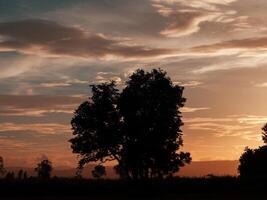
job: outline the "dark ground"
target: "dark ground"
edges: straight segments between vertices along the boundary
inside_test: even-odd
[[[212,177],[210,178],[177,178],[169,180],[159,180],[136,182],[130,181],[108,180],[86,180],[54,178],[46,181],[42,181],[34,178],[25,180],[0,180],[0,200],[15,200],[19,199],[26,200],[58,200],[62,199],[67,200],[85,200],[89,199],[96,200],[114,199],[135,200],[193,200],[197,199],[200,200],[212,199],[217,200],[238,200],[244,199],[267,200],[266,180],[241,180],[235,177]]]

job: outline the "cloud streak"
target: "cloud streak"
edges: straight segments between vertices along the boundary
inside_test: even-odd
[[[237,0],[228,0],[223,1],[209,0],[196,1],[194,0],[190,1],[184,0],[152,0],[152,4],[157,10],[159,14],[168,19],[169,23],[165,30],[161,31],[161,34],[168,37],[178,37],[190,35],[194,33],[199,32],[202,23],[206,22],[227,23],[231,23],[235,22],[236,11],[230,9],[226,7]]]
[[[52,21],[42,20],[38,20],[26,20],[0,23],[0,36],[2,36],[2,40],[0,42],[0,51],[6,52],[7,51],[17,51],[28,54],[34,54],[39,53],[40,55],[53,56],[73,56],[89,58],[121,57],[124,58],[142,58],[172,54],[173,50],[162,48],[152,48],[140,45],[129,44],[129,42],[117,40],[100,34],[89,33],[81,28],[75,27],[67,27]]]

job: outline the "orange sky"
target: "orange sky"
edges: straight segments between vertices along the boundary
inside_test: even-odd
[[[186,107],[182,109],[183,117],[184,150],[190,151],[194,161],[221,160],[237,160],[246,146],[257,147],[263,144],[261,140],[261,128],[267,121],[267,76],[267,26],[266,17],[267,2],[263,0],[252,1],[248,0],[123,0],[102,1],[40,0],[20,1],[16,0],[0,1],[0,152],[9,166],[32,166],[44,155],[48,156],[56,166],[76,166],[76,156],[72,154],[68,140],[71,136],[70,121],[74,109],[90,95],[89,84],[115,80],[120,88],[135,69],[140,68],[147,70],[160,67],[165,70],[175,83],[185,86]]]

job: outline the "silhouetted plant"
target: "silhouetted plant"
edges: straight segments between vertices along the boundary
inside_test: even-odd
[[[70,140],[72,149],[74,153],[79,153],[82,157],[79,163],[79,168],[82,168],[86,163],[98,161],[105,162],[109,160],[120,160],[119,156],[120,146],[122,138],[120,134],[120,129],[121,119],[118,111],[116,107],[116,104],[118,96],[118,91],[115,87],[115,81],[110,83],[105,83],[98,85],[91,85],[93,95],[91,99],[81,104],[75,112],[74,116],[71,122],[73,130],[74,138]]]
[[[97,179],[101,178],[106,175],[106,171],[104,166],[100,165],[98,165],[94,167],[94,170],[92,170],[92,176],[95,178],[99,178]]]
[[[240,163],[238,169],[240,176],[240,177],[247,178],[267,178],[267,171],[266,173],[267,165],[267,124],[265,124],[262,129],[262,138],[265,144],[265,145],[256,149],[251,149],[247,147],[246,147],[244,152],[241,156],[239,160]]]
[[[53,168],[52,169],[52,164],[48,159],[44,159],[46,160],[42,160],[39,164],[38,162],[36,169],[35,167],[35,171],[37,172],[39,178],[44,179],[49,179],[51,177],[51,173]]]
[[[27,179],[28,177],[27,171],[24,171],[23,175],[23,179]]]
[[[254,149],[246,148],[244,153],[241,156],[239,160],[240,162],[240,164],[238,168],[239,173],[242,178],[267,178],[267,171],[266,173],[267,165],[267,146],[263,146],[256,149]]]
[[[174,85],[164,71],[155,69],[150,72],[146,72],[139,69],[129,77],[126,86],[120,94],[116,88],[115,82],[99,84],[101,85],[91,85],[93,95],[91,99],[81,104],[75,112],[74,116],[71,122],[73,130],[74,138],[70,140],[74,154],[75,153],[81,154],[82,158],[78,164],[81,169],[85,163],[99,161],[102,163],[113,160],[117,160],[118,164],[116,171],[123,177],[136,179],[169,177],[180,168],[191,161],[190,153],[178,152],[179,148],[183,145],[181,126],[183,125],[179,108],[183,107],[185,100],[183,97],[183,87]]]
[[[15,179],[15,175],[14,172],[7,172],[5,178],[7,180],[14,180]]]
[[[0,156],[0,175],[2,175],[3,176],[6,172],[4,165],[4,161],[3,157]]]
[[[18,176],[17,174],[18,179],[21,179],[19,180],[23,179],[23,173],[24,173],[22,169],[18,171]]]
[[[267,144],[267,123],[263,126],[262,131],[262,138],[265,144]]]

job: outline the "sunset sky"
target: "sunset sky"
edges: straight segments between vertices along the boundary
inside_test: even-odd
[[[70,122],[74,109],[90,95],[89,84],[115,80],[121,89],[127,77],[137,68],[148,70],[159,67],[167,71],[174,83],[185,86],[186,106],[183,110],[183,118],[184,150],[191,152],[194,161],[225,160],[237,160],[246,146],[257,147],[263,144],[261,140],[261,128],[267,120],[267,0],[0,0],[0,155],[4,157],[7,165],[18,166],[33,166],[36,160],[44,155],[51,159],[55,166],[75,166],[77,159],[72,153],[68,141],[71,137]]]

